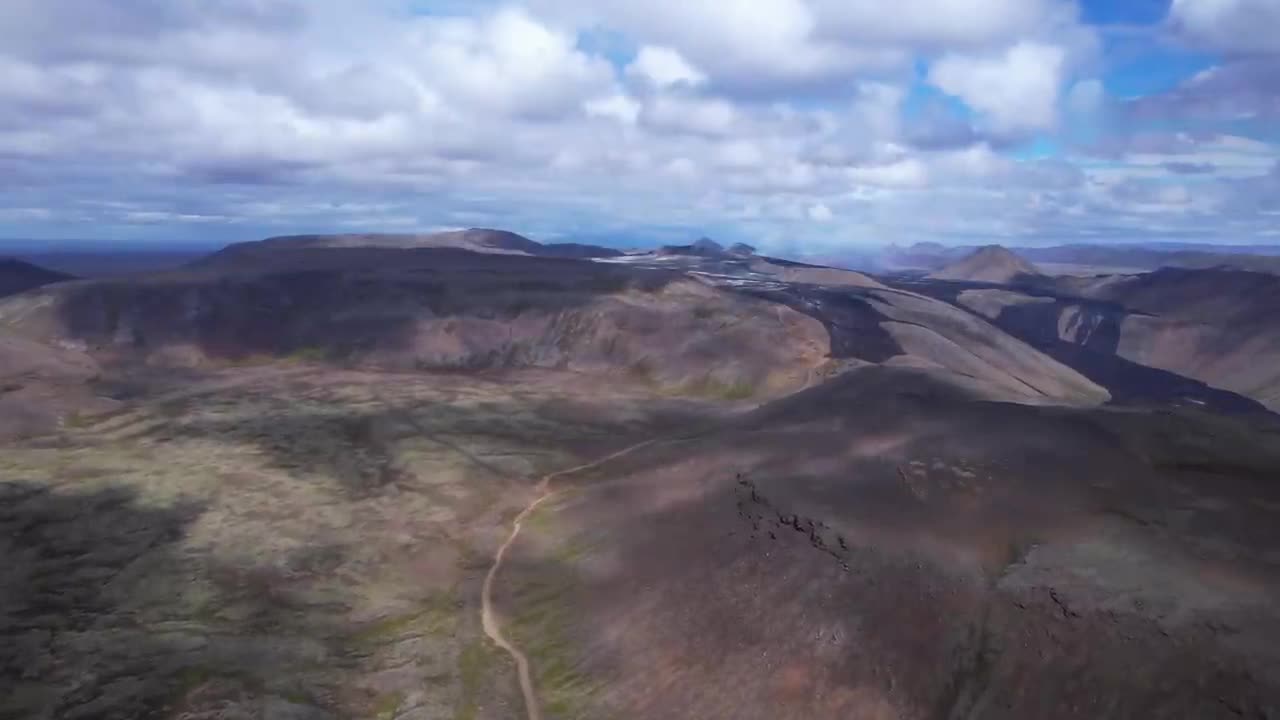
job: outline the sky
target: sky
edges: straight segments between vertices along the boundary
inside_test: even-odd
[[[709,235],[795,256],[825,255],[890,243],[1034,245],[1155,241],[1280,244],[1280,0],[524,0],[3,0],[0,4],[0,237],[180,243],[230,242],[298,232],[420,232],[469,226],[504,227],[541,240],[588,240],[623,246]]]

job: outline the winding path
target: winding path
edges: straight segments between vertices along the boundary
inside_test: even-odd
[[[537,507],[556,494],[550,488],[552,480],[558,477],[590,469],[655,443],[661,439],[651,439],[628,447],[604,457],[578,466],[544,475],[537,485],[538,495],[515,517],[509,537],[497,550],[483,584],[482,592],[481,619],[484,632],[494,643],[511,655],[516,664],[528,720],[541,720],[542,716],[533,683],[529,661],[523,652],[504,636],[498,617],[493,610],[492,593],[495,580],[501,568],[507,552],[517,538],[523,523]]]

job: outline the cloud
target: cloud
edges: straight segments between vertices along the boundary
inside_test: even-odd
[[[1244,59],[1213,67],[1195,75],[1166,92],[1134,99],[1127,103],[1126,110],[1137,119],[1160,119],[1172,117],[1206,120],[1227,121],[1247,119],[1280,119],[1280,58],[1245,58]]]
[[[605,60],[579,52],[573,35],[544,25],[523,10],[508,7],[485,19],[455,18],[419,22],[409,44],[414,55],[412,68],[418,81],[453,102],[466,104],[473,108],[535,119],[555,119],[575,111],[586,99],[613,84],[613,70]]]
[[[659,131],[702,135],[715,137],[728,134],[734,125],[737,113],[733,105],[724,99],[675,93],[655,95],[643,106],[640,116],[641,120],[646,126]]]
[[[394,0],[5,0],[0,12],[0,233],[162,237],[169,222],[198,238],[363,227],[370,230],[479,224],[504,225],[542,237],[623,227],[647,227],[667,238],[727,224],[765,248],[825,248],[873,240],[975,240],[1153,234],[1178,221],[1186,234],[1228,228],[1241,238],[1275,223],[1264,194],[1275,187],[1275,144],[1221,131],[1217,123],[1275,117],[1274,58],[1258,51],[1225,57],[1220,67],[1164,93],[1116,106],[1106,95],[1107,67],[1091,52],[1095,30],[1082,26],[1074,3],[1063,0],[899,0],[889,8],[871,0],[728,0],[721,4],[617,0],[416,3]],[[1056,142],[1076,126],[1096,131],[1086,151],[1062,141],[1050,158],[1028,159],[1026,140],[1033,134]],[[1205,203],[1183,203],[1159,185],[1191,188]],[[1199,123],[1195,132],[1176,132],[1188,117]]]
[[[949,54],[938,60],[929,70],[929,80],[942,90],[965,101],[970,106],[986,115],[996,130],[1003,131],[1039,130],[1053,128],[1057,120],[1057,107],[1066,54],[1061,47],[1033,42],[1020,42],[999,54],[980,56]]]
[[[1066,102],[1067,107],[1073,112],[1080,115],[1092,115],[1102,109],[1106,101],[1106,94],[1103,82],[1095,78],[1090,78],[1078,82],[1074,84],[1068,94]]]
[[[878,0],[818,0],[814,3],[823,33],[847,42],[896,43],[919,48],[979,48],[1005,44],[1049,23],[1065,19],[1063,14],[1070,7],[1062,3],[1037,0],[972,0],[965,2],[950,0],[898,0],[890,7]]]
[[[955,50],[970,52],[997,51],[1022,39],[1053,34],[1079,42],[1086,33],[1080,25],[1074,5],[1066,0],[903,0],[888,7],[877,0],[725,0],[719,3],[692,3],[681,0],[653,0],[644,4],[625,0],[534,0],[534,7],[581,29],[604,26],[634,39],[642,46],[658,46],[675,50],[721,92],[740,97],[766,97],[805,92],[837,92],[842,84],[861,72],[909,71],[916,56]]]
[[[682,84],[692,87],[705,83],[707,77],[700,71],[691,65],[676,51],[670,48],[654,46],[646,46],[641,48],[636,57],[627,68],[627,74],[640,79],[653,87],[664,88],[674,85]]]
[[[615,92],[609,95],[591,99],[584,104],[584,109],[588,116],[612,119],[625,125],[634,125],[638,120],[641,108],[640,102],[621,92]]]
[[[1217,169],[1215,164],[1207,162],[1168,161],[1163,163],[1163,167],[1172,173],[1179,175],[1190,175],[1213,174]]]
[[[918,158],[907,158],[888,163],[876,165],[866,165],[850,168],[847,172],[847,178],[856,183],[877,186],[904,188],[920,188],[928,184],[929,170],[924,161]]]
[[[809,207],[807,211],[808,216],[812,221],[823,223],[832,221],[835,216],[831,209],[825,203],[817,203]]]
[[[1280,53],[1280,33],[1275,32],[1280,25],[1280,4],[1272,0],[1173,0],[1169,11],[1168,22],[1176,32],[1191,41],[1229,54]]]

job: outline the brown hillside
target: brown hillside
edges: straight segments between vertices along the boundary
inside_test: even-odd
[[[1266,639],[1280,631],[1280,572],[1266,559],[1280,549],[1280,538],[1268,514],[1280,499],[1271,477],[1280,467],[1274,431],[1196,414],[1155,416],[1111,411],[1050,409],[982,401],[982,392],[955,386],[942,374],[905,369],[865,368],[760,409],[720,432],[662,446],[585,473],[541,509],[511,571],[511,589],[501,602],[540,661],[539,686],[548,697],[572,697],[583,716],[769,718],[1067,718],[1120,717],[1221,718],[1267,714],[1280,690],[1280,655]],[[556,674],[559,667],[575,667],[572,686]]]
[[[29,294],[0,305],[0,322],[42,341],[71,343],[108,362],[139,362],[199,366],[287,359],[396,370],[548,368],[616,374],[665,387],[749,397],[801,386],[828,355],[829,341],[820,323],[805,315],[760,299],[713,288],[678,275],[575,261],[451,251],[371,251],[365,249],[313,252],[288,271],[178,273],[131,280],[104,280]]]
[[[929,275],[931,279],[954,280],[1007,284],[1040,276],[1040,272],[1035,266],[1007,249],[997,245],[991,245],[980,248],[968,256],[945,267]]]

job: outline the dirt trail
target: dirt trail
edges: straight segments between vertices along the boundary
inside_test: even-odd
[[[535,499],[515,517],[509,537],[496,552],[491,566],[484,580],[482,591],[481,619],[484,632],[494,643],[511,655],[516,663],[528,720],[541,720],[542,716],[532,679],[529,661],[522,651],[505,637],[493,608],[492,599],[492,589],[507,552],[517,538],[523,523],[536,508],[555,494],[551,489],[551,481],[558,477],[590,469],[660,441],[662,438],[645,441],[628,447],[604,457],[578,466],[554,472],[543,476],[537,487],[538,493]]]

